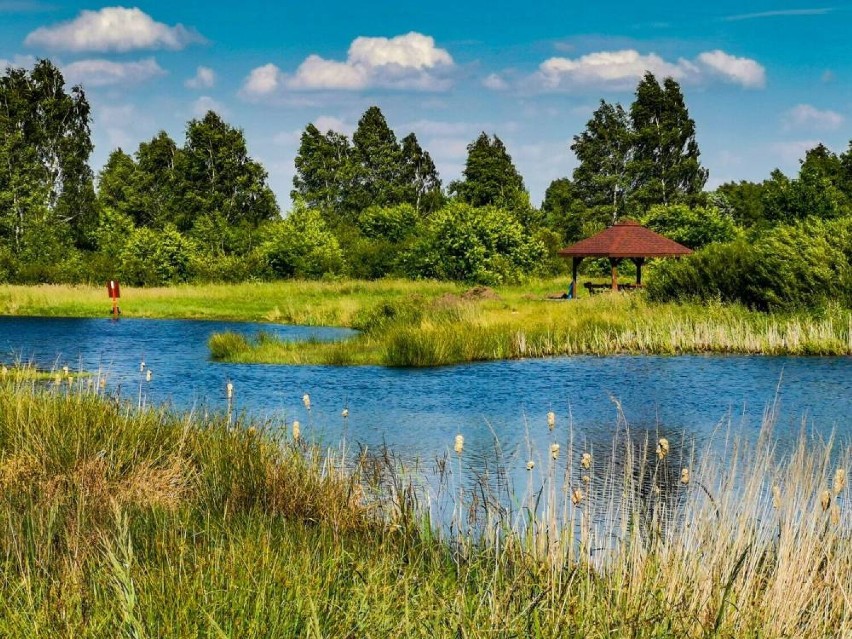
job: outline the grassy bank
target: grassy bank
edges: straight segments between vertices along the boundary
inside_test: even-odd
[[[0,625],[3,637],[361,637],[746,637],[840,637],[852,632],[852,552],[848,490],[839,468],[848,468],[850,452],[805,440],[790,455],[775,457],[769,428],[756,450],[730,445],[720,455],[679,453],[661,442],[620,439],[611,451],[584,458],[559,431],[552,434],[564,447],[546,452],[531,472],[526,492],[516,496],[520,518],[472,497],[485,491],[457,489],[452,470],[467,464],[463,449],[444,464],[458,516],[447,541],[434,534],[417,508],[418,501],[389,461],[363,456],[352,471],[342,472],[337,461],[260,424],[227,427],[226,421],[131,409],[87,392],[41,391],[29,384],[0,382]],[[479,522],[481,537],[468,533],[471,517]]]
[[[212,336],[209,346],[213,357],[224,361],[303,364],[374,364],[396,366],[433,366],[475,361],[566,355],[733,353],[780,355],[852,355],[852,312],[836,309],[822,314],[774,315],[753,312],[738,306],[683,304],[655,304],[647,302],[642,294],[604,294],[572,301],[547,301],[542,295],[513,289],[500,289],[495,296],[482,297],[448,294],[433,299],[421,298],[382,303],[355,316],[355,324],[364,333],[344,342],[284,342],[263,333],[253,340],[229,333]]]
[[[571,301],[548,301],[547,296],[564,289],[567,281],[558,278],[490,289],[470,289],[457,284],[398,280],[322,282],[290,281],[123,290],[122,317],[209,319],[355,327],[361,329],[362,335],[342,343],[283,343],[263,334],[251,341],[231,334],[216,336],[210,343],[212,357],[231,362],[429,366],[471,361],[581,354],[654,353],[737,353],[815,355],[852,355],[852,312],[838,308],[820,312],[779,315],[751,312],[741,307],[712,304],[656,304],[647,302],[643,294],[602,294]],[[111,307],[104,288],[44,285],[32,287],[0,286],[0,314],[84,317],[106,317]]]

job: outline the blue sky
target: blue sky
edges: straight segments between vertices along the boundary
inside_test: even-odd
[[[499,135],[506,143],[537,204],[552,179],[569,175],[576,163],[569,146],[601,98],[629,105],[638,78],[645,69],[677,78],[683,87],[712,187],[731,179],[764,179],[774,167],[793,173],[804,150],[820,142],[841,152],[852,137],[852,48],[852,4],[793,2],[576,2],[375,2],[216,2],[200,0],[109,5],[43,0],[0,0],[0,64],[30,65],[36,57],[49,57],[58,63],[69,80],[83,83],[93,107],[94,166],[97,171],[116,145],[130,151],[163,128],[181,143],[186,121],[212,107],[245,132],[252,155],[264,163],[283,209],[287,209],[299,133],[308,122],[350,134],[366,107],[379,104],[399,138],[413,130],[436,161],[445,184],[461,175],[468,143],[482,130]]]

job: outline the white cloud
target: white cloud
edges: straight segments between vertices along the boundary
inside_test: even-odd
[[[225,106],[221,103],[209,96],[201,96],[193,102],[192,109],[193,116],[197,118],[201,118],[205,116],[208,111],[213,111],[222,116],[227,118],[229,114]]]
[[[763,87],[765,80],[765,70],[759,63],[748,58],[738,58],[719,50],[701,53],[694,61],[680,58],[675,61],[669,61],[654,53],[641,54],[635,48],[591,53],[577,58],[553,57],[543,62],[533,77],[533,83],[543,90],[556,91],[593,87],[617,90],[628,90],[633,88],[638,80],[648,71],[662,77],[671,77],[681,82],[696,83],[716,78],[728,83],[737,84],[747,88]]]
[[[260,98],[273,94],[283,85],[284,75],[276,65],[270,63],[252,70],[246,79],[240,92],[244,97],[253,98]]]
[[[40,27],[26,37],[25,44],[56,50],[75,51],[127,51],[139,49],[161,49],[180,50],[193,43],[205,41],[203,37],[196,31],[179,24],[172,26],[157,22],[138,8],[106,7],[98,11],[83,10],[77,18],[50,26]]]
[[[127,85],[138,84],[162,75],[166,73],[152,57],[134,62],[121,63],[102,59],[91,59],[78,61],[67,65],[62,68],[63,73],[69,82],[75,84],[79,83],[91,87],[98,87],[112,85]]]
[[[496,73],[492,73],[482,80],[482,85],[489,89],[499,91],[508,89],[509,86],[505,79]]]
[[[200,89],[211,88],[215,85],[216,79],[216,75],[212,68],[203,66],[198,66],[195,76],[185,81],[185,87],[192,89]]]
[[[716,50],[702,53],[698,56],[698,61],[708,69],[730,83],[738,84],[746,88],[761,88],[765,86],[766,79],[764,67],[752,59],[730,55],[721,50]]]
[[[587,54],[575,59],[560,57],[552,57],[541,64],[536,75],[543,88],[554,90],[564,88],[605,85],[614,88],[633,88],[636,81],[647,71],[662,76],[669,76],[681,81],[690,75],[695,75],[699,72],[696,66],[687,60],[681,59],[674,63],[666,61],[654,53],[643,55],[632,49],[614,51],[604,51]]]
[[[831,110],[820,110],[809,104],[800,104],[788,111],[783,118],[785,129],[807,129],[825,131],[837,130],[844,122],[844,117],[840,114]]]
[[[375,87],[429,91],[447,90],[451,83],[447,73],[454,68],[453,59],[447,51],[436,46],[433,37],[414,32],[392,38],[376,37],[358,37],[351,44],[345,61],[332,60],[313,54],[307,57],[292,74],[287,74],[272,63],[252,70],[242,86],[241,95],[249,99],[262,99],[287,89],[297,91],[326,90],[362,90]]]

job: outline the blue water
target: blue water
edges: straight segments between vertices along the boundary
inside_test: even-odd
[[[212,333],[229,330],[249,335],[263,329],[286,339],[342,339],[351,333],[345,329],[317,328],[204,321],[105,319],[0,318],[0,361],[24,360],[46,368],[69,368],[107,372],[110,390],[136,401],[141,387],[146,403],[166,403],[178,409],[225,410],[225,384],[233,382],[235,410],[279,425],[298,418],[308,436],[334,443],[345,426],[348,440],[374,448],[384,443],[403,457],[430,461],[452,448],[454,435],[463,433],[467,458],[484,461],[493,456],[496,438],[504,452],[526,458],[528,444],[541,456],[554,436],[547,432],[546,412],[557,413],[557,438],[565,439],[571,423],[576,442],[608,442],[616,426],[619,405],[630,426],[702,440],[727,423],[748,437],[756,434],[766,407],[777,403],[777,433],[782,446],[794,439],[803,425],[826,436],[834,431],[844,441],[852,440],[852,358],[652,356],[582,357],[479,363],[432,369],[393,369],[374,367],[235,365],[210,361],[206,343]],[[151,383],[143,382],[138,367],[143,359],[153,375]],[[312,398],[310,415],[301,402],[305,392]],[[343,407],[350,409],[348,421],[340,417]]]

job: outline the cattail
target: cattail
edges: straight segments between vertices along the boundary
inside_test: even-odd
[[[782,495],[781,490],[779,486],[775,485],[772,489],[772,493],[773,495],[772,499],[773,507],[776,509],[780,509],[781,505],[781,499]]]
[[[140,372],[144,372],[146,365],[145,361],[144,360],[140,362]]]
[[[552,443],[550,449],[551,457],[553,460],[557,460],[559,455],[560,447],[561,446],[557,443]]]
[[[229,382],[226,385],[226,399],[230,401],[233,397],[233,392],[234,388],[233,383]]]
[[[146,380],[147,382],[151,382],[152,380],[152,371],[149,369],[148,368],[146,375]]]
[[[827,511],[831,504],[831,492],[828,490],[824,490],[821,495],[820,502],[823,512]]]
[[[256,427],[252,426],[247,429],[247,435],[251,437],[255,436],[257,432]]]
[[[311,403],[310,396],[306,393],[305,395],[304,393],[302,400],[306,410],[310,411],[311,409]]]
[[[581,464],[582,468],[587,469],[591,468],[592,458],[591,453],[583,453],[581,460]]]
[[[299,441],[301,436],[300,425],[299,421],[294,421],[292,425],[292,431],[294,441]]]
[[[533,470],[535,466],[535,462],[533,460],[529,460],[526,465],[526,469],[529,471],[531,471]]]
[[[72,376],[68,376],[67,380],[69,388],[73,385],[74,381],[74,377]]]
[[[105,389],[106,385],[106,377],[104,376],[99,379],[99,386],[101,390]]]
[[[668,455],[670,448],[669,441],[665,438],[660,438],[657,445],[656,453],[659,459],[662,460]]]
[[[57,374],[54,381],[57,386],[61,385],[62,381],[62,379],[61,375]]]
[[[576,488],[572,491],[571,498],[572,503],[576,506],[580,504],[584,498],[584,494],[580,488]]]
[[[349,412],[348,408],[344,408],[341,413],[341,415],[344,419],[349,417]]]
[[[846,484],[846,473],[844,469],[838,468],[834,476],[833,490],[835,495],[839,495],[839,494],[844,488]]]
[[[66,364],[66,366],[63,366],[63,374],[66,376],[68,376],[69,372],[69,368]]]
[[[686,485],[688,485],[690,481],[690,472],[689,468],[683,468],[681,472],[681,476],[680,480],[681,484]]]
[[[6,366],[4,365],[3,365],[1,370],[0,368],[0,372],[2,372],[2,376],[4,377],[8,374],[8,370]]]
[[[839,506],[835,504],[831,510],[830,516],[832,524],[839,525],[841,518],[841,512]]]
[[[582,477],[582,481],[587,484],[589,484],[591,480],[589,475],[583,475]]]
[[[556,422],[556,418],[555,413],[551,411],[547,413],[547,420],[548,426],[550,431],[553,431],[555,427]]]
[[[464,438],[460,433],[455,436],[454,446],[454,450],[458,456],[463,453],[464,445]]]

